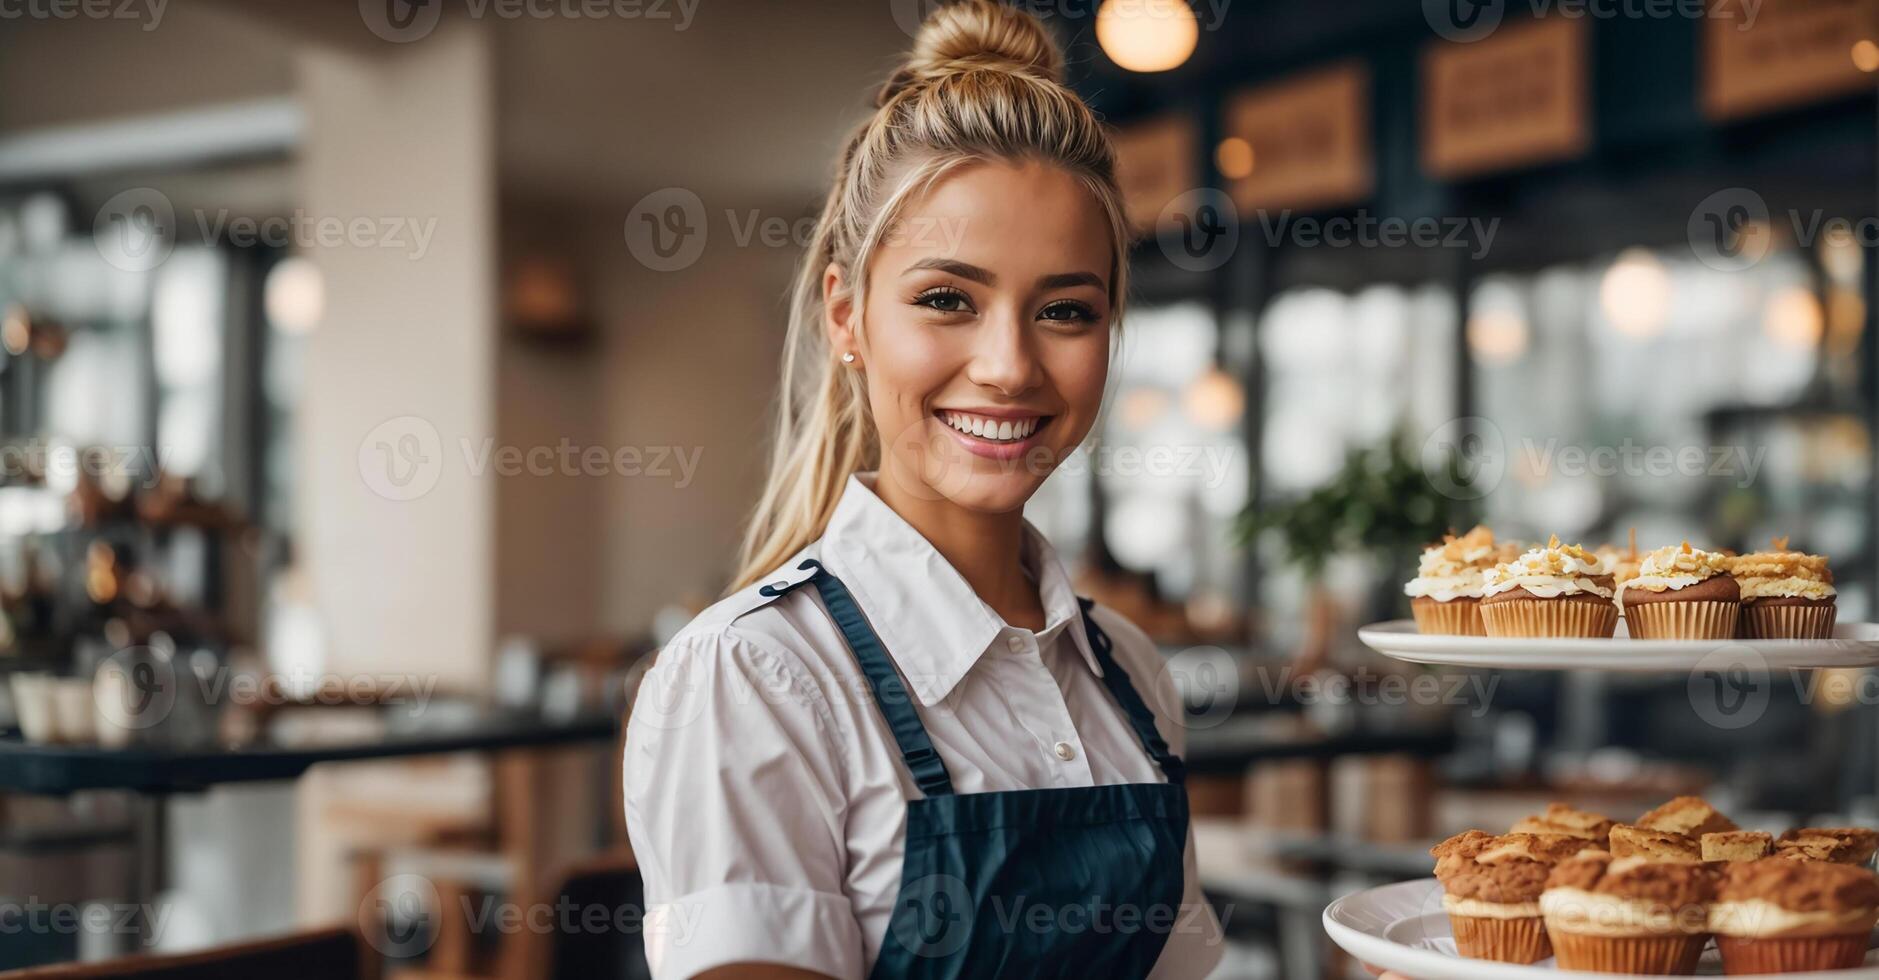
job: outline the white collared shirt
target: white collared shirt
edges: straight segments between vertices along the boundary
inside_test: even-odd
[[[647,955],[655,977],[680,978],[736,962],[775,962],[840,978],[865,977],[880,952],[900,883],[907,801],[920,797],[852,654],[811,586],[768,599],[754,585],[713,605],[672,639],[645,677],[629,722],[624,767],[628,832],[645,882]],[[906,682],[958,794],[1166,781],[1100,680],[1067,573],[1042,535],[1026,524],[1024,554],[1046,612],[1047,629],[1036,632],[1007,625],[923,537],[881,501],[861,478],[850,479],[824,536],[764,583],[797,583],[810,575],[796,566],[814,557],[848,587]],[[1177,754],[1185,732],[1165,708],[1177,703],[1163,658],[1145,634],[1114,612],[1097,606],[1093,617],[1113,641],[1113,656],[1157,716],[1159,730]],[[1221,956],[1219,924],[1200,896],[1190,829],[1184,905],[1152,976],[1172,979],[1205,976]]]

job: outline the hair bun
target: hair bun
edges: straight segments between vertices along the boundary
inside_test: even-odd
[[[1063,56],[1052,37],[1034,16],[994,0],[964,0],[936,8],[923,23],[908,61],[886,82],[876,103],[883,104],[912,85],[956,73],[983,69],[1025,74],[1048,81],[1062,83]]]

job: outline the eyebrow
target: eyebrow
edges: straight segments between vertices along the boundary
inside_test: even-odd
[[[942,258],[929,258],[914,262],[905,271],[935,270],[944,272],[988,286],[996,285],[997,278],[990,270],[964,262]],[[1059,289],[1085,285],[1104,289],[1104,278],[1089,272],[1070,272],[1042,276],[1037,281],[1037,288],[1044,290]]]

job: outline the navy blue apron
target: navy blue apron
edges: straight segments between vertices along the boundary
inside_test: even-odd
[[[1104,682],[1168,782],[958,794],[883,646],[846,587],[811,558],[798,567],[816,575],[781,589],[759,589],[770,596],[813,582],[855,656],[899,747],[903,761],[925,797],[908,802],[903,878],[872,978],[1141,977],[1148,975],[1181,917],[1184,891],[1184,852],[1189,820],[1183,764],[1158,733],[1153,716],[1112,655],[1111,641],[1089,617],[1090,601],[1081,599],[1082,621]]]

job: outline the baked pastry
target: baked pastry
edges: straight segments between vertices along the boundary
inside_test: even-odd
[[[1430,852],[1436,859],[1436,876],[1443,886],[1443,907],[1449,917],[1457,951],[1465,957],[1523,964],[1535,962],[1552,954],[1537,902],[1551,868],[1559,861],[1591,845],[1587,839],[1562,835],[1514,833],[1496,836],[1473,829],[1436,845]]]
[[[1426,634],[1485,635],[1478,607],[1483,593],[1483,572],[1510,557],[1507,546],[1498,546],[1491,531],[1484,526],[1477,526],[1460,537],[1450,534],[1441,542],[1426,549],[1420,558],[1417,576],[1406,583],[1405,592],[1411,599],[1411,610],[1420,632]]]
[[[1661,975],[1691,974],[1708,940],[1708,906],[1714,895],[1717,873],[1704,864],[1647,861],[1637,857],[1617,859],[1608,852],[1588,849],[1555,865],[1540,897],[1540,909],[1559,967],[1565,970]]]
[[[1611,637],[1616,626],[1617,610],[1611,603],[1615,589],[1605,563],[1579,545],[1561,545],[1555,535],[1547,543],[1486,571],[1480,610],[1487,635],[1505,637]]]
[[[1771,639],[1830,639],[1837,611],[1837,595],[1827,557],[1788,550],[1786,538],[1775,538],[1770,551],[1740,555],[1731,564],[1731,573],[1741,592],[1740,634],[1746,638]]]
[[[1703,834],[1739,830],[1734,823],[1703,799],[1692,796],[1679,796],[1642,815],[1636,822],[1636,826],[1653,830],[1672,832],[1693,838],[1700,838]]]
[[[1773,854],[1772,835],[1766,832],[1744,831],[1705,832],[1700,838],[1701,859],[1706,862],[1735,862],[1757,860]]]
[[[1740,605],[1740,589],[1729,572],[1731,561],[1727,556],[1693,548],[1686,540],[1682,545],[1656,549],[1645,556],[1636,575],[1617,590],[1617,600],[1624,613],[1631,637],[1639,639],[1727,639],[1735,637]]]
[[[1591,842],[1602,848],[1607,846],[1608,835],[1614,824],[1610,819],[1600,815],[1577,810],[1563,803],[1553,801],[1542,813],[1521,819],[1510,828],[1510,832],[1561,835],[1580,838]]]
[[[1671,831],[1656,830],[1633,825],[1620,824],[1611,827],[1609,852],[1616,858],[1638,857],[1648,861],[1700,863],[1703,859],[1701,846],[1696,839]]]
[[[1864,962],[1870,933],[1879,916],[1879,879],[1868,869],[1838,864],[1771,858],[1729,865],[1722,874],[1709,918],[1726,974],[1787,973],[1851,968]]]
[[[1870,862],[1879,846],[1879,833],[1865,828],[1796,828],[1783,833],[1773,846],[1774,856],[1844,864],[1865,865]]]

